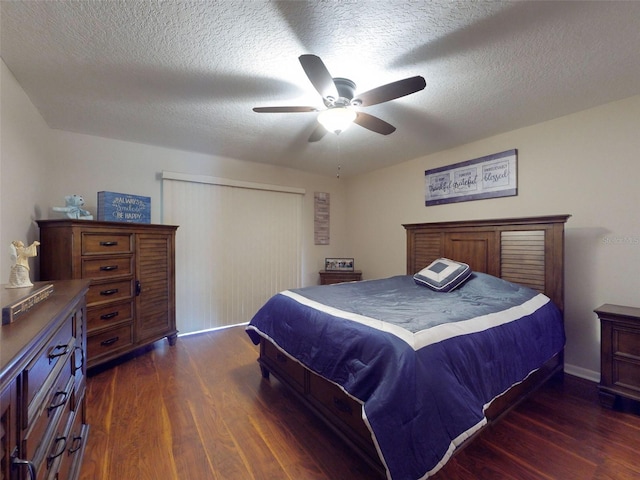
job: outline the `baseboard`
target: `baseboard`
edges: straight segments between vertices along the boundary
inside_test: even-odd
[[[601,382],[600,381],[600,372],[587,369],[573,365],[565,363],[564,368],[565,373],[597,383]]]

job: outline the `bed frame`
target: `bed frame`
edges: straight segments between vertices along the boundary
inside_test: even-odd
[[[411,224],[404,225],[407,237],[407,274],[412,275],[442,256],[468,263],[473,271],[484,272],[534,289],[548,295],[560,309],[564,310],[564,225],[570,215],[554,216]],[[368,429],[361,417],[361,405],[336,386],[306,368],[263,338],[261,342],[259,362],[263,377],[267,379],[271,373],[286,386],[358,454],[384,476],[384,470]],[[500,397],[493,401],[486,413],[490,424],[494,422],[558,372],[562,372],[565,363],[562,351],[523,382],[513,387]]]

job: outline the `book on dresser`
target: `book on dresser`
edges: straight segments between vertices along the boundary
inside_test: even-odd
[[[53,220],[39,220],[40,234],[40,280],[75,279],[90,279],[91,283],[87,297],[87,320],[88,368],[98,366],[166,337],[170,345],[174,345],[177,337],[175,313],[175,233],[178,227],[169,225],[111,222],[65,219]]]

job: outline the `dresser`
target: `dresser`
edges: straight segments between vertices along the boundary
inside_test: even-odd
[[[86,420],[85,394],[86,388],[86,309],[85,297],[89,282],[80,280],[36,283],[33,289],[53,283],[53,293],[8,324],[0,326],[0,479],[7,480],[76,479],[79,474],[89,430]],[[25,289],[6,289],[2,285],[2,305],[14,304],[14,296]]]
[[[321,285],[327,285],[346,282],[356,281],[360,281],[362,278],[362,272],[358,270],[354,271],[329,271],[323,270],[319,272]]]
[[[600,401],[604,406],[612,407],[617,396],[624,397],[640,401],[640,308],[624,306],[605,304],[595,310],[600,320],[601,326],[601,379],[599,387]]]
[[[87,328],[88,368],[98,366],[132,351],[166,337],[171,345],[175,344],[177,336],[175,313],[175,237],[177,226],[62,219],[37,221],[40,228],[40,276],[42,280],[65,279],[87,279],[91,281],[87,299]]]

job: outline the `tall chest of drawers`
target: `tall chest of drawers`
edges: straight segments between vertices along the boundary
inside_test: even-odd
[[[88,346],[88,368],[98,366],[166,336],[172,346],[177,336],[175,313],[175,238],[176,226],[62,219],[38,221],[40,229],[40,275],[43,280],[60,279],[88,279],[92,282],[87,296],[88,318],[87,342]]]
[[[0,480],[65,480],[78,478],[89,430],[86,422],[85,398],[86,382],[86,315],[85,298],[89,282],[78,280],[53,282],[54,290],[50,296],[20,316],[12,323],[0,326]],[[8,298],[21,292],[2,289],[3,305]]]

